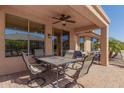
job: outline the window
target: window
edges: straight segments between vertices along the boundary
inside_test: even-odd
[[[61,54],[65,55],[65,53],[68,49],[69,51],[70,46],[69,41],[70,43],[69,39],[70,41],[70,33],[67,31],[63,31],[62,40],[63,49],[63,53]]]
[[[84,43],[85,39],[82,37],[80,37],[80,50],[83,51],[84,51]]]
[[[6,14],[6,18],[5,31],[5,56],[7,57],[20,56],[22,51],[27,52],[25,53],[29,53],[29,52],[33,54],[34,49],[44,49],[44,25],[42,25],[38,23],[33,22],[23,18],[15,16],[8,14]],[[31,51],[28,51],[29,50]]]
[[[99,47],[99,43],[97,39],[95,38],[91,38],[91,50],[93,51],[97,51]]]
[[[37,49],[42,49],[45,53],[45,48],[44,45],[45,47],[44,40],[45,37],[44,32],[44,28],[45,30],[44,26],[38,23],[37,23],[30,21],[30,36],[31,34],[30,43],[30,53],[33,54],[34,54],[34,50]]]

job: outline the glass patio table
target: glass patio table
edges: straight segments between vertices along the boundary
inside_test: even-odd
[[[81,59],[75,59],[71,58],[73,59],[69,58],[60,56],[54,56],[50,57],[47,57],[37,58],[38,60],[44,62],[48,64],[54,65],[57,69],[57,75],[56,82],[57,80],[56,87],[60,87],[58,86],[59,80],[58,82],[59,74],[59,70],[58,72],[59,69],[58,68],[63,65],[75,62],[82,61]]]

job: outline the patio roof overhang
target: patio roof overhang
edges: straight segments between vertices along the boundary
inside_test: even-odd
[[[81,32],[76,34],[81,37],[86,37],[95,38],[100,40],[100,35],[97,34],[93,32]]]
[[[102,28],[108,25],[109,23],[110,25],[110,20],[103,10],[100,6],[72,6],[72,8],[76,10],[78,13],[79,11],[81,15],[82,14],[84,16],[93,23],[95,24],[91,25],[88,25],[84,27],[76,28],[77,31],[81,31],[82,28],[82,30],[85,29],[83,30],[91,29]]]
[[[8,9],[13,10],[13,8],[16,12],[20,11],[24,14],[29,14],[34,16],[38,18],[47,23],[49,22],[49,24],[53,25],[55,27],[61,27],[62,29],[62,23],[59,23],[55,25],[51,24],[57,20],[53,20],[52,17],[60,16],[62,14],[70,15],[73,18],[70,18],[76,21],[76,23],[75,24],[67,23],[67,26],[64,28],[72,29],[70,30],[74,29],[76,31],[81,31],[85,30],[90,29],[102,28],[106,26],[110,23],[110,20],[104,12],[100,6],[96,6],[82,5],[62,5],[64,6],[59,5],[51,6],[53,5],[37,6],[31,6],[33,5],[27,6],[19,6],[13,5],[15,6],[0,6],[0,9]]]

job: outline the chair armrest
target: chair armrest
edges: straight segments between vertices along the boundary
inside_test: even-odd
[[[43,64],[31,64],[29,65],[36,66],[41,66]]]
[[[73,79],[73,76],[67,75],[69,74],[64,73],[65,75]]]
[[[79,69],[69,67],[66,69],[77,70]]]

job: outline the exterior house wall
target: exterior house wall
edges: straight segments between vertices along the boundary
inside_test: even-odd
[[[6,13],[21,17],[26,18],[33,21],[40,23],[45,24],[45,54],[48,55],[52,55],[52,42],[51,38],[48,38],[48,34],[52,35],[52,27],[54,27],[50,24],[41,19],[38,18],[30,14],[22,13],[21,11],[17,11],[13,9],[3,9],[5,10],[1,10],[0,13],[0,75],[4,75],[13,73],[21,71],[26,70],[25,64],[24,63],[22,59],[22,57],[5,57],[5,40],[4,35],[5,37],[4,33],[5,27],[5,15]],[[74,34],[70,37],[72,38],[70,42],[71,43],[73,42],[73,38]],[[70,31],[68,28],[67,31],[69,30]],[[72,47],[72,45],[69,46]]]
[[[76,34],[74,31],[70,31],[70,49],[73,50],[80,50],[80,37],[77,35]]]
[[[49,35],[48,34],[52,35],[52,25],[47,25],[45,31],[45,55],[52,55],[52,39],[51,41],[52,38],[47,36]]]
[[[84,48],[84,52],[88,53],[91,52],[91,38],[89,37],[85,37]]]
[[[80,50],[80,37],[78,35],[74,35],[75,41],[75,50]]]
[[[73,38],[75,34],[74,31],[71,31],[70,34],[70,49],[73,50],[75,49],[75,43],[74,45],[75,41],[74,38]]]
[[[4,33],[5,27],[5,12],[4,11],[0,11],[0,75],[3,75],[12,73],[20,71],[25,70],[25,67],[22,61],[22,58],[20,57],[14,57],[8,58],[10,57],[6,58],[5,57],[5,40],[4,35],[5,37]]]
[[[15,10],[15,8],[13,9],[9,8],[7,9],[5,8],[0,10],[0,75],[10,74],[13,73],[18,72],[24,70],[25,70],[25,66],[23,61],[22,58],[23,57],[5,57],[5,40],[4,36],[5,24],[5,13],[11,14],[17,16],[25,18],[45,25],[45,54],[48,55],[52,54],[52,41],[49,37],[48,39],[48,34],[52,34],[52,27],[54,27],[53,25],[48,22],[50,21],[44,21],[46,20],[42,19],[35,15],[34,14],[31,10],[32,9],[29,9],[30,13],[24,12],[20,9],[21,10]],[[96,10],[95,12],[93,8],[92,10],[92,6],[69,6],[72,8],[77,11],[82,15],[95,24],[99,27],[104,27],[108,25],[108,23],[102,19],[102,17],[97,12]],[[108,28],[106,28],[102,29],[103,33],[102,34],[102,38],[101,43],[102,41],[101,49],[102,49],[101,53],[103,54],[101,58],[102,62],[100,62],[104,65],[107,65],[108,61],[108,46],[108,40],[107,36]],[[73,29],[66,29],[64,30],[70,31],[70,49],[77,50],[79,50],[80,49],[79,38],[75,33]],[[88,39],[84,47],[87,47],[85,48],[86,50],[84,51],[91,51],[91,48],[89,39]],[[61,27],[58,26],[56,27],[61,29]],[[85,14],[83,13],[86,12]]]

